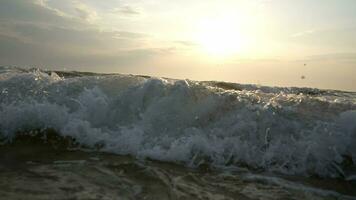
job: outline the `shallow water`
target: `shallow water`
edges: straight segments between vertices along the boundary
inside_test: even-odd
[[[121,156],[112,154],[93,152],[56,150],[43,146],[11,145],[13,146],[1,146],[0,151],[1,162],[0,167],[0,198],[5,199],[244,199],[248,200],[257,199],[356,199],[356,182],[331,179],[305,178],[290,176],[281,176],[265,173],[252,172],[248,169],[232,170],[214,170],[204,167],[194,169],[171,163],[148,160],[140,160],[127,156]]]
[[[306,88],[286,88],[216,82],[202,82],[129,75],[70,72],[50,72],[33,69],[29,70],[16,68],[0,67],[0,183],[1,196],[11,199],[134,199],[352,199],[356,197],[356,172],[355,168],[356,154],[356,93]]]

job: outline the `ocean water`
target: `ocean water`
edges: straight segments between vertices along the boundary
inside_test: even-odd
[[[0,199],[46,199],[356,199],[356,93],[305,88],[285,88],[218,82],[202,82],[130,75],[51,71],[5,67],[0,68]]]

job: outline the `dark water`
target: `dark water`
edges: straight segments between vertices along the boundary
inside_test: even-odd
[[[95,152],[56,150],[46,145],[5,145],[0,148],[0,199],[153,199],[275,199],[355,199],[356,193],[356,183],[351,181],[276,175],[262,172],[253,172],[247,169],[233,170],[213,170],[204,166],[194,169],[172,163],[147,160],[141,160],[128,156],[122,156],[111,154]]]

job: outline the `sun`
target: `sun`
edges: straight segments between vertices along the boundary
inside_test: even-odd
[[[209,54],[209,56],[225,57],[234,55],[242,51],[246,45],[246,38],[242,34],[241,29],[240,31],[238,23],[230,18],[216,18],[214,19],[207,19],[202,21],[197,25],[197,29],[195,39],[198,44],[201,48],[201,52],[202,51]]]

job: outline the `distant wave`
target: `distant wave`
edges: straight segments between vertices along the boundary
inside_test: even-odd
[[[19,68],[0,67],[0,132],[2,140],[10,143],[17,133],[43,129],[52,129],[62,136],[69,136],[81,144],[93,148],[100,146],[101,151],[131,155],[141,158],[147,158],[182,163],[193,167],[206,164],[217,168],[246,166],[250,168],[289,174],[310,175],[314,174],[325,177],[343,177],[347,169],[346,162],[356,162],[356,94],[348,92],[312,89],[308,88],[282,88],[219,82],[200,82],[188,80],[178,80],[141,76],[110,74],[103,75],[91,73],[73,72],[50,72],[37,69],[26,70]]]

